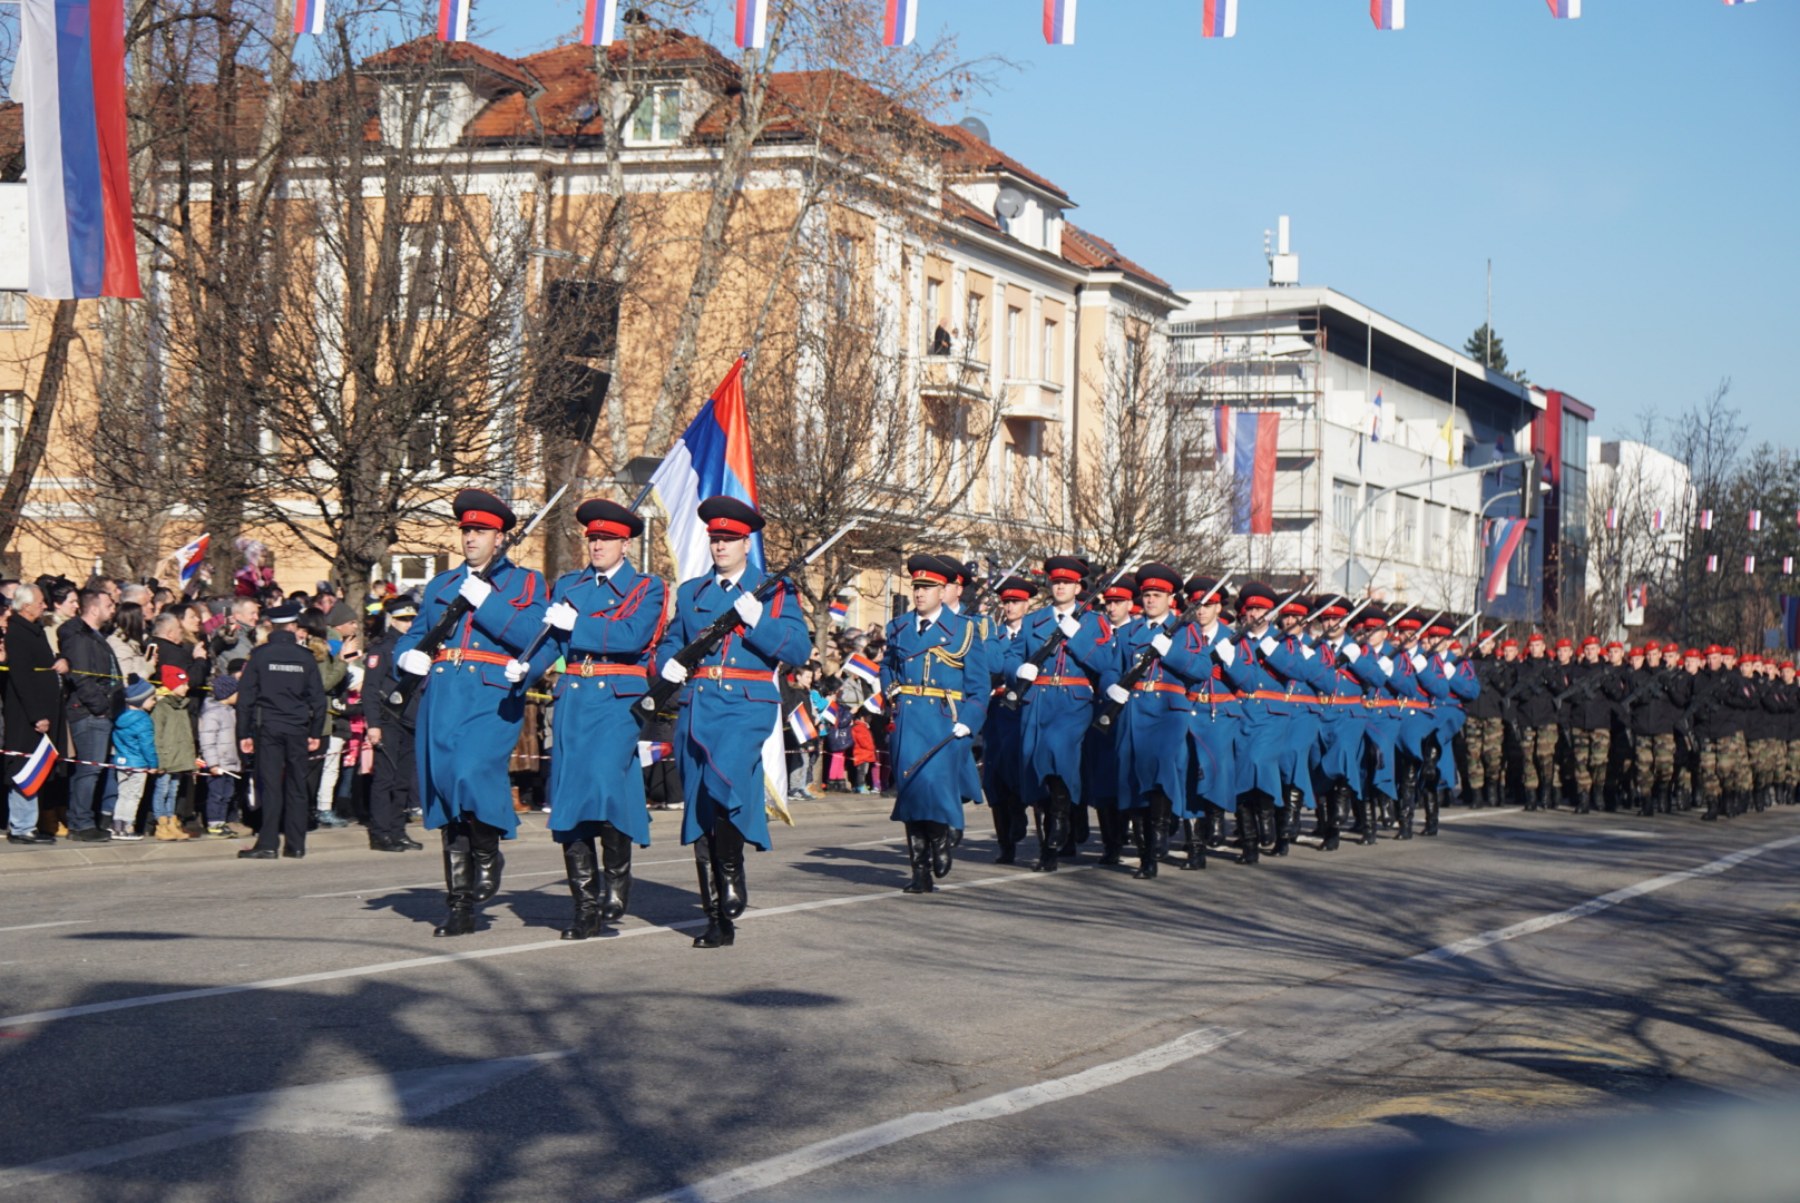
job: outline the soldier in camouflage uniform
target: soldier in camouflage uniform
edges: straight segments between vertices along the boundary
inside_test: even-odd
[[[1645,649],[1644,664],[1633,675],[1628,720],[1634,739],[1635,783],[1642,815],[1671,812],[1677,748],[1675,728],[1688,706],[1692,690],[1691,680],[1683,673],[1663,664],[1663,647],[1653,642]]]
[[[1736,658],[1732,651],[1713,644],[1706,649],[1707,666],[1696,682],[1692,724],[1699,751],[1699,788],[1707,808],[1703,818],[1708,822],[1742,813],[1753,782],[1744,735],[1745,714],[1757,706],[1754,688],[1746,679],[1731,670],[1727,662]]]
[[[1480,685],[1480,693],[1466,704],[1467,720],[1464,733],[1468,751],[1467,778],[1475,806],[1497,806],[1501,803],[1504,781],[1504,697],[1511,689],[1516,670],[1516,641],[1508,640],[1502,646],[1511,650],[1496,656],[1496,637],[1489,631],[1478,643],[1478,655],[1471,661]]]
[[[1757,698],[1758,706],[1746,716],[1746,732],[1753,783],[1755,809],[1759,811],[1774,805],[1786,772],[1787,750],[1786,735],[1787,717],[1794,703],[1778,682],[1772,663],[1755,654],[1747,654],[1739,663],[1741,675],[1751,681]]]
[[[1779,664],[1780,681],[1796,705],[1789,713],[1786,729],[1787,751],[1787,765],[1784,781],[1786,792],[1779,800],[1785,804],[1800,804],[1800,680],[1796,680],[1796,664],[1790,660]]]
[[[1521,663],[1510,700],[1516,710],[1522,745],[1522,776],[1527,810],[1552,809],[1556,806],[1557,786],[1556,770],[1557,714],[1553,698],[1562,677],[1561,669],[1546,655],[1547,646],[1544,634],[1533,632],[1527,640],[1528,658]]]

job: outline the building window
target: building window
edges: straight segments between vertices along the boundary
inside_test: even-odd
[[[933,278],[926,281],[923,333],[924,345],[928,354],[937,355],[949,353],[947,331],[944,338],[939,337],[942,327],[942,312],[941,308],[942,282]]]
[[[983,308],[984,298],[982,294],[970,292],[965,299],[964,343],[965,355],[972,360],[979,360],[979,350],[982,339]]]
[[[1057,324],[1054,320],[1046,319],[1043,323],[1042,346],[1042,366],[1041,379],[1051,383],[1059,379],[1058,371]]]
[[[1425,517],[1426,561],[1440,567],[1446,566],[1440,558],[1444,553],[1447,534],[1448,506],[1435,503],[1425,503]]]
[[[0,292],[0,328],[12,329],[23,328],[27,325],[28,314],[27,293],[20,291],[9,290]]]
[[[647,90],[632,115],[629,142],[639,145],[669,144],[679,141],[681,134],[680,121],[681,89],[679,84],[658,85]]]
[[[25,394],[18,391],[0,392],[0,472],[10,473],[15,464],[25,431],[26,417]]]
[[[1134,406],[1138,401],[1141,390],[1141,377],[1143,369],[1141,340],[1135,337],[1126,337],[1125,344],[1124,371],[1124,400],[1127,406]]]
[[[834,314],[841,321],[846,320],[852,315],[859,262],[859,249],[855,238],[848,234],[838,234],[835,240],[831,271],[831,301]]]
[[[1396,500],[1397,512],[1396,518],[1397,538],[1396,555],[1402,559],[1419,559],[1418,522],[1420,502],[1417,498],[1398,496]]]
[[[1332,492],[1332,515],[1334,527],[1341,536],[1347,539],[1349,530],[1354,522],[1360,494],[1360,483],[1334,478]]]
[[[422,222],[407,224],[403,230],[400,251],[398,308],[403,316],[442,318],[449,316],[456,287],[455,254],[449,226],[445,224]]]
[[[1006,353],[1007,375],[1015,379],[1023,377],[1028,350],[1023,337],[1023,314],[1019,308],[1008,306],[1006,313],[1006,324],[1005,335],[1007,343]]]

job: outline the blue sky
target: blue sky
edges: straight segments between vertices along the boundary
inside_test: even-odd
[[[1728,8],[1718,0],[1587,0],[1580,21],[1553,21],[1543,0],[1411,0],[1404,32],[1375,32],[1363,0],[1241,0],[1238,37],[1226,42],[1199,38],[1200,0],[1084,0],[1075,47],[1044,46],[1036,0],[921,0],[920,39],[951,28],[964,55],[1001,54],[1019,66],[966,108],[987,120],[997,145],[1061,185],[1080,206],[1071,216],[1180,288],[1259,286],[1266,279],[1261,232],[1289,213],[1305,284],[1328,285],[1456,346],[1483,320],[1485,260],[1494,259],[1494,321],[1514,366],[1597,407],[1600,433],[1632,434],[1642,411],[1674,416],[1726,377],[1756,439],[1800,446],[1792,286],[1800,280],[1800,69],[1800,4],[1779,0]],[[581,0],[476,0],[477,40],[501,52],[524,53],[574,36]],[[712,0],[713,27],[697,31],[728,43],[730,0]]]

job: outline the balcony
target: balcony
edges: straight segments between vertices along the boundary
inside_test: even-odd
[[[990,375],[990,364],[958,355],[923,355],[918,359],[920,395],[955,398],[960,400],[985,401],[989,399],[988,383]]]
[[[1029,419],[1041,421],[1060,421],[1063,416],[1063,385],[1047,380],[1012,380],[1002,386],[1001,412],[1005,419]]]

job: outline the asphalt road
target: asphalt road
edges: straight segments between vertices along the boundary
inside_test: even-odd
[[[979,811],[944,893],[903,897],[904,856],[882,807],[834,802],[809,808],[748,866],[752,907],[731,950],[694,951],[695,877],[670,815],[659,817],[621,936],[578,944],[555,939],[568,907],[558,854],[536,820],[508,850],[507,878],[480,934],[450,942],[430,936],[442,905],[436,854],[370,854],[359,832],[316,833],[306,861],[237,862],[229,844],[6,851],[0,875],[0,1199],[409,1200],[828,1197],[1147,1163],[1166,1156],[1432,1143],[1448,1135],[1799,1093],[1800,807],[1709,825],[1690,818],[1454,811],[1442,837],[1320,854],[1309,843],[1284,860],[1164,873],[1150,884],[1084,859],[1054,876],[996,865]]]

